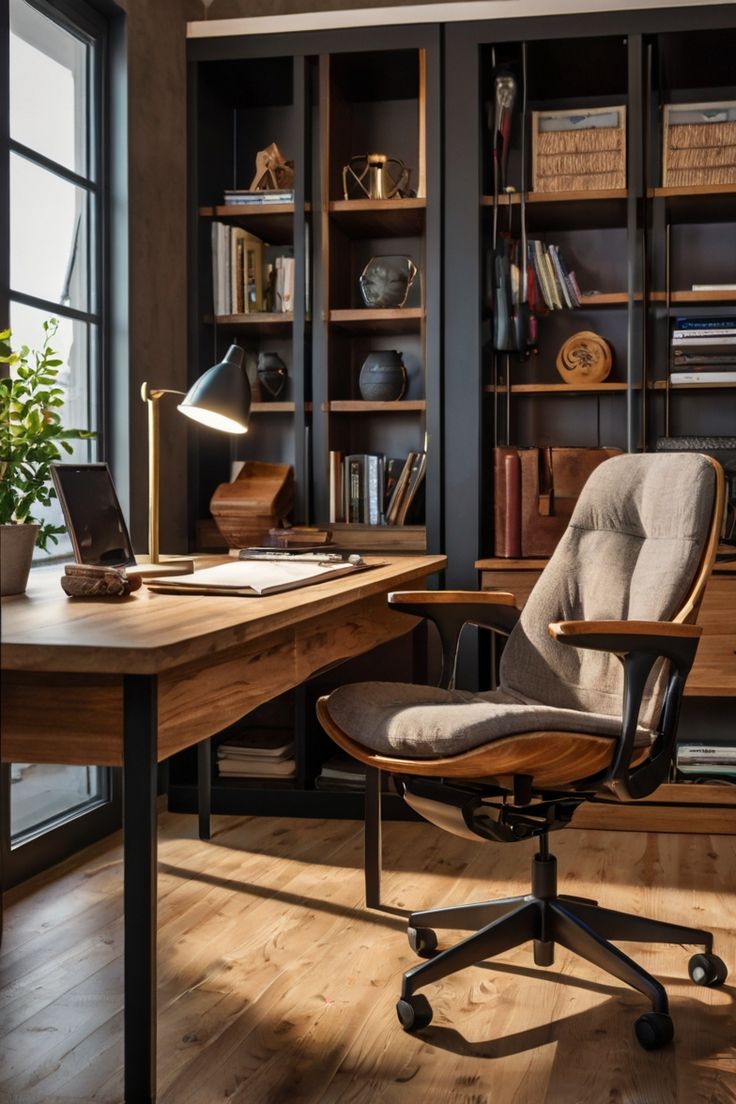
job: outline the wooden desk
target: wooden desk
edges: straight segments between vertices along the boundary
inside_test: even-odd
[[[2,599],[2,760],[121,766],[123,773],[125,999],[124,1020],[125,1102],[134,1104],[156,1100],[156,764],[174,752],[207,738],[249,711],[337,661],[356,656],[413,628],[417,619],[388,610],[387,592],[407,586],[413,589],[445,566],[444,556],[407,556],[365,573],[263,598],[156,594],[144,588],[124,600],[69,600],[59,586],[59,568],[34,570],[26,594]]]
[[[732,789],[716,785],[667,784],[661,787],[646,800],[607,806],[591,804],[580,807],[575,816],[575,827],[605,829],[736,833],[736,795]],[[729,699],[736,698],[736,563],[717,563],[707,585],[698,620],[703,629],[694,664],[683,692],[686,697],[728,699],[723,708],[736,709]],[[475,566],[480,571],[481,588],[510,590],[517,595],[517,604],[523,606],[547,561],[543,559],[510,560],[498,558],[478,560]]]

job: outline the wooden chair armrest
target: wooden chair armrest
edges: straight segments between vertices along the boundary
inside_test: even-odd
[[[675,622],[645,621],[621,621],[608,620],[604,621],[567,621],[551,623],[548,627],[549,634],[553,639],[562,640],[578,637],[607,635],[614,637],[627,636],[682,638],[698,638],[702,633],[702,626]]]
[[[389,605],[396,606],[421,603],[431,605],[453,604],[498,605],[515,606],[515,597],[511,592],[503,591],[444,591],[411,591],[393,592],[388,595]]]
[[[454,686],[459,639],[465,624],[471,624],[509,635],[520,615],[520,611],[515,605],[514,594],[503,591],[409,591],[389,593],[388,601],[391,608],[433,621],[439,633],[442,649],[442,669],[439,685],[446,688]]]

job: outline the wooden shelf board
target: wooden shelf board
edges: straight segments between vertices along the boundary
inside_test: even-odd
[[[599,191],[554,192],[529,192],[526,196],[526,213],[530,229],[541,228],[547,229],[608,227],[625,225],[627,189],[608,189]],[[510,206],[516,210],[520,209],[521,197],[519,192],[499,196],[499,208],[504,209]],[[481,208],[492,209],[494,202],[493,196],[485,195],[481,197]],[[574,212],[569,209],[574,207]]]
[[[343,309],[329,311],[329,323],[353,333],[418,333],[425,315],[425,311],[421,308],[365,309]]]
[[[219,205],[199,208],[200,217],[234,222],[274,244],[282,244],[294,241],[294,217],[295,207],[293,203],[264,203],[247,205]]]
[[[404,413],[417,412],[426,410],[426,400],[403,400],[375,402],[360,400],[334,400],[322,406],[325,411],[333,413]]]
[[[718,221],[734,217],[736,213],[736,184],[712,185],[677,187],[661,187],[650,189],[648,193],[649,198],[664,201],[669,221],[675,223],[692,221],[699,222]]]
[[[273,313],[263,312],[251,313],[253,314],[215,316],[209,315],[205,317],[205,322],[209,324],[215,324],[221,327],[237,330],[248,331],[252,333],[269,333],[292,326],[294,319],[294,312]]]
[[[396,526],[340,523],[325,523],[324,528],[331,530],[333,543],[340,548],[380,554],[384,552],[415,552],[426,551],[427,540],[425,526],[406,525]]]
[[[736,183],[731,184],[713,185],[695,185],[672,187],[656,187],[648,191],[649,197],[662,198],[675,198],[687,196],[736,196]]]
[[[516,558],[490,557],[477,560],[474,565],[476,570],[505,570],[509,569],[542,571],[549,561],[549,557],[541,558]]]
[[[284,401],[285,402],[276,401],[271,402],[253,402],[250,409],[252,414],[256,413],[261,414],[269,414],[294,413],[296,408],[294,402]]]
[[[584,295],[581,296],[581,307],[593,307],[611,305],[627,305],[628,301],[628,292],[607,292],[598,294]]]
[[[627,189],[607,189],[596,191],[528,192],[526,198],[527,204],[558,203],[574,202],[579,203],[592,203],[612,200],[625,201],[628,195]],[[521,197],[520,192],[515,192],[498,196],[499,206],[520,205]],[[494,199],[493,195],[484,195],[481,201],[484,206],[493,206]]]
[[[670,292],[670,303],[707,303],[711,302],[736,303],[736,290],[708,291],[693,291],[679,290]],[[656,291],[651,293],[651,300],[657,302],[666,302],[667,296],[665,292]]]
[[[426,198],[408,198],[406,199],[374,200],[341,200],[333,201],[328,204],[328,211],[332,220],[351,238],[407,236],[417,236],[423,233],[426,210]]]
[[[510,389],[513,394],[540,394],[544,393],[553,394],[589,394],[619,392],[626,391],[628,385],[623,382],[614,382],[608,383],[605,382],[588,386],[577,386],[565,383],[543,384],[512,384]],[[501,394],[505,393],[507,389],[505,385],[500,384],[495,387],[491,385],[484,386],[484,390],[491,393],[495,392]]]
[[[736,388],[736,383],[732,382],[711,383],[705,382],[703,383],[682,383],[674,384],[670,383],[669,388],[670,392],[685,390],[731,390]],[[667,390],[667,381],[663,380],[657,380],[651,385],[653,390]]]

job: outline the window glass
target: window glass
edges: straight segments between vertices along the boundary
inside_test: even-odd
[[[87,204],[94,199],[86,190],[23,157],[12,153],[10,165],[10,209],[11,225],[10,282],[14,291],[81,310],[88,310]]]
[[[87,136],[85,122],[87,111],[87,62],[88,48],[86,43],[35,9],[23,0],[16,0],[11,4],[10,71],[10,138],[82,175],[87,171]]]

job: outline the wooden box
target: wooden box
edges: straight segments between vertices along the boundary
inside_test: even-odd
[[[614,107],[541,111],[532,112],[532,189],[536,192],[567,192],[621,189],[626,188],[626,109],[623,105]]]
[[[715,186],[736,183],[736,102],[664,105],[662,183],[664,187]]]
[[[294,469],[289,465],[246,461],[234,481],[219,485],[212,496],[210,508],[214,520],[229,548],[238,548],[264,545],[269,529],[286,520],[293,507],[294,493]]]

